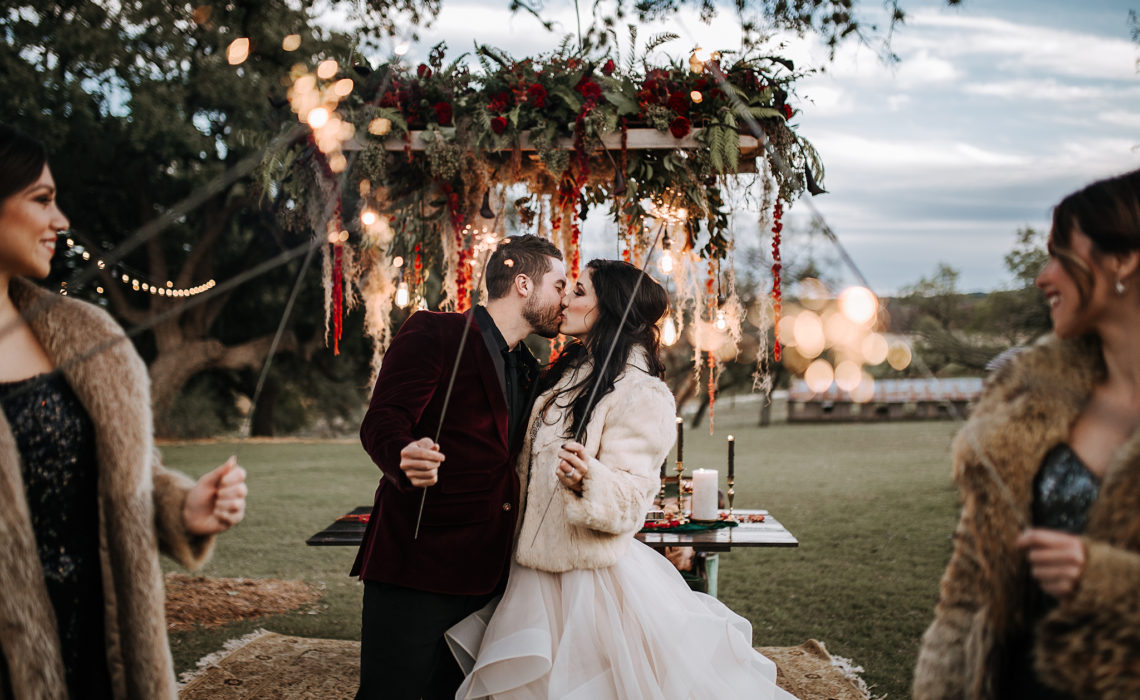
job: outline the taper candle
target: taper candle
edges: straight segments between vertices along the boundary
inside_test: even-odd
[[[679,462],[683,462],[683,420],[679,415],[676,419],[677,436],[676,447],[677,454],[676,461]]]
[[[734,478],[734,447],[735,445],[734,436],[730,435],[727,437],[728,447],[728,455],[727,470],[728,478],[730,479]]]

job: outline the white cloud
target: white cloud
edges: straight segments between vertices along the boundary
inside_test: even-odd
[[[898,45],[903,49],[921,47],[929,49],[933,42],[939,55],[993,57],[1005,57],[995,68],[1005,69],[1016,67],[1042,70],[1051,74],[1094,79],[1135,80],[1136,46],[1127,40],[1045,26],[1016,23],[990,17],[953,14],[946,12],[920,11],[908,16],[907,30],[900,35]]]
[[[909,95],[901,94],[896,94],[889,97],[887,101],[888,109],[893,112],[899,111],[911,103],[911,98]]]
[[[1031,80],[1027,79],[989,82],[969,82],[962,88],[967,93],[1013,100],[1039,100],[1061,102],[1096,99],[1112,96],[1106,89],[1089,85],[1063,84],[1052,78],[1040,80]]]
[[[1097,115],[1100,120],[1106,123],[1115,125],[1122,126],[1140,131],[1140,112],[1116,110],[1101,113]]]

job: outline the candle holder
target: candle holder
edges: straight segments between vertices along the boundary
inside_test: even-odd
[[[679,460],[676,463],[677,485],[677,497],[678,519],[679,523],[683,524],[689,522],[689,518],[685,514],[683,506],[683,479],[682,479],[684,468],[683,461]]]
[[[660,487],[657,498],[657,502],[663,509],[666,490],[666,471],[667,459],[662,462],[660,470],[660,474],[659,478],[660,482]]]
[[[735,492],[734,491],[734,476],[730,475],[727,478],[728,489],[727,492],[728,516],[728,520],[735,521],[733,505]]]

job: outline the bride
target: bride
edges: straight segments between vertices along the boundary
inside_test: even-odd
[[[593,260],[572,287],[560,331],[575,338],[543,379],[517,466],[524,484],[523,517],[507,587],[500,601],[465,619],[448,631],[448,641],[467,675],[456,696],[464,700],[478,698],[606,700],[718,698],[792,698],[775,686],[776,665],[753,649],[750,624],[714,598],[691,590],[666,558],[634,538],[659,487],[658,469],[673,443],[675,402],[663,381],[656,324],[668,308],[665,290],[634,266],[620,261]],[[623,310],[632,296],[628,317],[622,325]]]

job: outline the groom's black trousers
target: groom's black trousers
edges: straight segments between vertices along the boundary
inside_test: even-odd
[[[464,676],[444,640],[444,631],[488,603],[499,591],[483,595],[451,595],[426,592],[384,583],[364,581],[361,635],[361,682],[355,700],[453,700]]]

